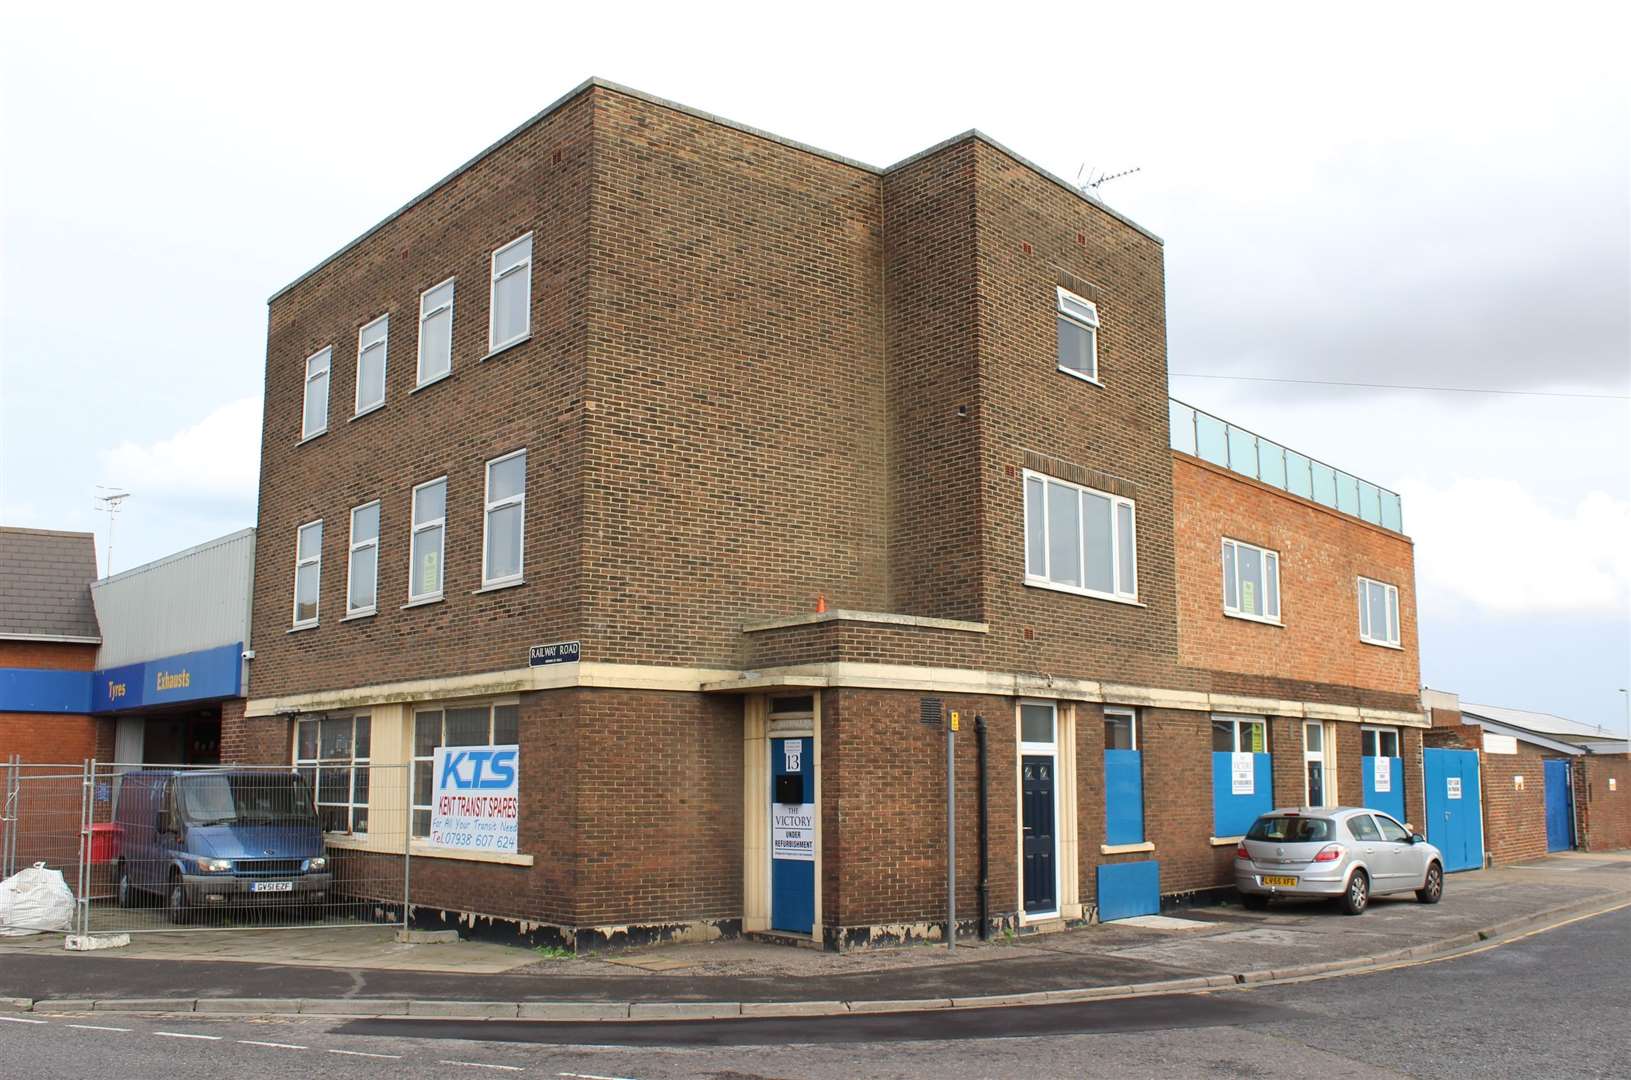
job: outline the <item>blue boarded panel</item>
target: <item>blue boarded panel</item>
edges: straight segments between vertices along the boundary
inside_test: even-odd
[[[1382,811],[1392,816],[1401,823],[1405,822],[1405,803],[1403,785],[1402,758],[1396,757],[1387,759],[1390,763],[1389,792],[1378,791],[1376,784],[1376,757],[1363,756],[1362,763],[1364,807]]]
[[[803,934],[814,933],[814,781],[813,742],[812,738],[771,738],[772,789],[771,794],[772,846],[771,879],[771,928]]]
[[[1159,861],[1144,861],[1101,865],[1097,873],[1098,895],[1098,919],[1103,922],[1143,915],[1158,914],[1160,907]]]
[[[1424,753],[1425,836],[1443,852],[1446,872],[1481,869],[1484,860],[1480,807],[1481,787],[1477,751],[1427,748]]]
[[[1106,843],[1111,845],[1143,843],[1145,839],[1141,755],[1140,751],[1111,749],[1104,752],[1104,782],[1106,805]]]
[[[1569,763],[1565,760],[1549,760],[1543,761],[1545,792],[1545,820],[1548,851],[1563,851],[1573,848],[1572,805],[1569,771]]]
[[[44,669],[0,668],[0,712],[85,713],[90,712],[91,694],[91,672]]]
[[[1213,751],[1214,836],[1225,837],[1245,835],[1257,817],[1273,809],[1271,757],[1266,753],[1254,754],[1254,781],[1252,794],[1233,795],[1232,774],[1232,753]]]

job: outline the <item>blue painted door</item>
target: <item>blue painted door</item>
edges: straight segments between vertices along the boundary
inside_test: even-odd
[[[1443,852],[1446,872],[1480,869],[1484,861],[1480,802],[1481,787],[1478,755],[1476,751],[1429,748],[1424,750],[1425,836]]]
[[[1108,749],[1104,752],[1104,781],[1106,805],[1106,824],[1105,843],[1112,845],[1137,844],[1145,842],[1141,755],[1138,750]]]
[[[815,840],[814,766],[811,737],[771,739],[771,928],[808,935],[814,932]]]
[[[1057,911],[1054,787],[1055,758],[1050,755],[1025,755],[1022,759],[1023,893],[1025,913],[1033,914]]]
[[[1544,760],[1545,802],[1545,817],[1548,851],[1570,850],[1573,846],[1573,820],[1572,789],[1568,760]]]
[[[1405,821],[1405,807],[1402,758],[1363,756],[1362,763],[1364,807],[1384,811],[1401,823]]]

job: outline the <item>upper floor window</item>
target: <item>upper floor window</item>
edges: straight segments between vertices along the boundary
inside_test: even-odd
[[[1057,288],[1057,362],[1059,370],[1092,381],[1098,382],[1096,343],[1099,321],[1095,304],[1062,288]]]
[[[381,502],[377,500],[354,509],[351,514],[348,566],[347,616],[369,614],[376,610],[378,547]]]
[[[1361,640],[1368,643],[1393,647],[1400,647],[1398,591],[1395,586],[1363,577],[1358,579],[1358,597]]]
[[[494,251],[492,256],[491,279],[489,352],[495,351],[526,338],[530,331],[530,288],[533,234],[529,233]]]
[[[329,383],[332,351],[332,347],[326,347],[306,359],[303,411],[302,438],[311,438],[326,431],[328,418]]]
[[[451,369],[451,353],[455,278],[449,279],[421,293],[416,386],[421,386],[447,375]]]
[[[410,602],[440,598],[443,591],[443,554],[445,543],[445,521],[447,481],[444,477],[416,486],[412,493],[412,531],[410,547]]]
[[[359,330],[355,406],[355,414],[359,415],[384,405],[388,327],[388,315],[383,315]]]
[[[1274,551],[1226,538],[1222,542],[1224,593],[1224,609],[1227,614],[1238,617],[1278,623],[1280,616],[1278,556]]]
[[[297,563],[295,583],[293,622],[296,627],[317,624],[319,613],[322,535],[321,519],[298,527],[297,536]]]
[[[1135,507],[1133,501],[1027,471],[1025,477],[1026,583],[1110,599],[1137,600],[1136,573]]]
[[[523,547],[525,492],[526,450],[521,450],[488,463],[486,473],[486,494],[483,557],[483,586],[520,580],[523,570]]]

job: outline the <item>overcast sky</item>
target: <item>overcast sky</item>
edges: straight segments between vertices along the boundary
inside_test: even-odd
[[[1213,5],[1141,15],[1147,5],[1007,4],[983,19],[956,5],[703,8],[620,4],[604,19],[542,5],[21,6],[10,10],[0,48],[0,523],[106,531],[92,504],[98,483],[132,489],[112,551],[115,571],[253,523],[267,297],[487,144],[592,74],[882,166],[974,126],[1068,179],[1081,167],[1143,170],[1102,188],[1104,199],[1165,238],[1173,394],[1403,494],[1405,529],[1416,539],[1424,681],[1476,701],[1547,710],[1623,730],[1631,668],[1631,99],[1624,48],[1630,26],[1608,6],[1419,5]],[[1589,397],[1434,393],[1246,381],[1240,376],[1505,389]]]

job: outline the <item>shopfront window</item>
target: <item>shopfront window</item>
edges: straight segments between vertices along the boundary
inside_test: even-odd
[[[435,749],[440,746],[504,746],[518,744],[518,705],[512,702],[420,709],[414,713],[413,791],[413,837],[428,837],[431,829]]]

